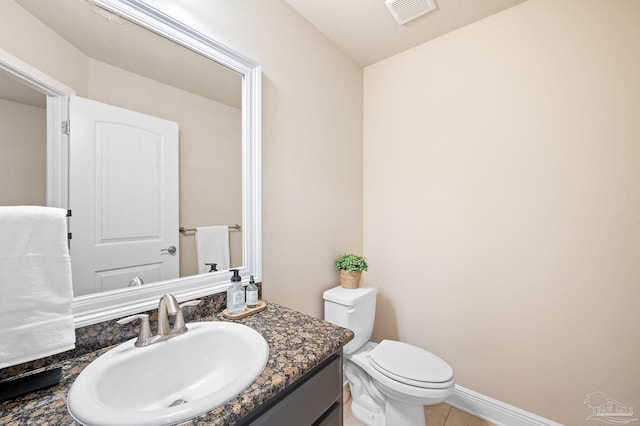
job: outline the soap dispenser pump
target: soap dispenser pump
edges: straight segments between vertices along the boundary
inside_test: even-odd
[[[232,315],[237,314],[244,312],[245,308],[245,303],[244,292],[240,285],[241,279],[239,274],[239,270],[232,269],[233,275],[231,278],[231,285],[227,291],[227,312]]]

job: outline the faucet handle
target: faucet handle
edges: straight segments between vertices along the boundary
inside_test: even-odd
[[[141,320],[141,324],[138,336],[134,346],[140,347],[148,345],[152,335],[149,323],[149,314],[138,314],[127,317],[117,320],[117,324],[123,325],[139,319]]]
[[[200,304],[202,300],[194,300],[188,301],[183,303],[179,305],[179,309],[176,317],[174,327],[171,334],[180,334],[186,332],[187,328],[185,324],[184,317],[182,309],[189,306],[196,306]]]

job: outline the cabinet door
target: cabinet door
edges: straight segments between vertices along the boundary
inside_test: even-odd
[[[342,426],[343,422],[343,408],[339,402],[335,402],[331,409],[323,415],[324,416],[312,425],[314,426]]]
[[[301,383],[258,418],[250,422],[251,425],[294,426],[318,425],[329,426],[337,426],[342,425],[342,356],[334,355],[329,360],[328,364],[313,372],[307,378],[303,378]]]

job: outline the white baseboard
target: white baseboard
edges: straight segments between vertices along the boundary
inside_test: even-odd
[[[459,409],[475,416],[483,419],[497,426],[562,426],[561,424],[489,397],[458,385],[456,384],[454,394],[444,402]]]

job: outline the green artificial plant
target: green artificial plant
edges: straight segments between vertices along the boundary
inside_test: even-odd
[[[368,267],[366,260],[362,257],[354,254],[345,254],[340,256],[336,259],[335,266],[336,270],[357,271],[367,271]]]

